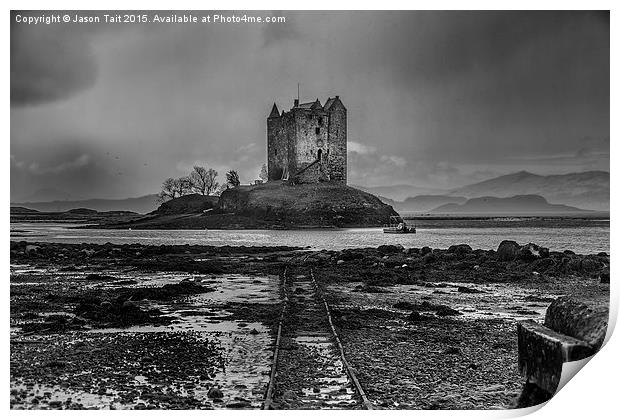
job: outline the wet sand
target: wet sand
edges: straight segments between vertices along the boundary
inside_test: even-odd
[[[364,408],[339,355],[318,296],[325,296],[346,357],[374,409],[470,409],[511,408],[523,382],[517,371],[516,322],[521,319],[543,320],[546,308],[555,297],[574,294],[587,302],[606,304],[609,298],[609,257],[603,254],[588,256],[551,252],[549,256],[500,261],[496,252],[456,248],[449,250],[384,248],[337,251],[310,251],[281,247],[236,247],[57,244],[11,242],[11,407],[15,409],[70,408],[129,409],[177,408],[216,409],[261,409],[269,384],[278,324],[286,295],[289,299],[277,366],[273,408]],[[309,279],[316,278],[316,291]]]

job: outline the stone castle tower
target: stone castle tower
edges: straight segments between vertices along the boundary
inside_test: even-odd
[[[334,98],[328,98],[324,106],[318,100],[301,104],[295,99],[293,108],[289,111],[280,113],[275,103],[267,120],[268,180],[289,180],[298,183],[334,182],[347,185],[347,111],[339,97]]]

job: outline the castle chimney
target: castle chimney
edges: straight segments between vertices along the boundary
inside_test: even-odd
[[[294,107],[298,107],[299,105],[299,99],[295,99],[294,102]]]

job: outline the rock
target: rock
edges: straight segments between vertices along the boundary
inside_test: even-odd
[[[448,253],[453,253],[460,256],[467,254],[472,252],[472,248],[469,245],[465,244],[460,244],[458,245],[453,245],[448,248]]]
[[[393,305],[394,308],[404,310],[414,310],[412,309],[419,307],[417,306],[419,305],[404,301],[398,301],[397,303]]]
[[[335,263],[338,265],[340,265],[344,263],[346,261],[342,260],[339,260]]]
[[[132,309],[137,307],[137,306],[134,302],[127,300],[128,301],[124,301],[122,305],[122,308],[127,309]]]
[[[359,252],[355,252],[350,250],[343,250],[340,254],[340,259],[341,259],[345,261],[349,261],[362,259],[364,258],[364,254]]]
[[[443,317],[446,316],[454,316],[459,315],[462,313],[458,311],[448,307],[444,307],[436,311],[436,315],[439,316]]]
[[[217,387],[215,386],[211,388],[210,388],[207,394],[207,397],[211,399],[220,399],[224,397],[224,396],[223,392]]]
[[[424,254],[423,261],[426,265],[427,264],[434,262],[438,259],[437,258],[435,254],[431,252],[425,255]]]
[[[497,250],[497,259],[500,261],[512,261],[516,258],[518,253],[520,249],[520,245],[516,242],[511,240],[503,240],[500,244]]]
[[[582,259],[577,257],[573,257],[568,260],[568,261],[566,265],[567,270],[570,272],[577,272],[581,271],[581,267]]]
[[[413,311],[408,315],[407,320],[409,321],[416,322],[425,320],[428,318],[415,311]]]
[[[522,246],[519,250],[517,254],[517,259],[524,261],[533,261],[540,258],[544,258],[549,256],[549,252],[547,248],[543,248],[533,243],[529,243],[529,244]]]
[[[592,273],[600,269],[601,267],[601,263],[595,259],[586,257],[581,262],[581,268],[582,272],[591,274]]]
[[[405,248],[401,245],[400,244],[396,245],[381,245],[377,247],[377,251],[383,254],[392,254],[402,252],[404,252]]]
[[[503,391],[506,389],[504,385],[498,384],[494,385],[492,385],[484,388],[479,391],[487,393],[491,392],[494,392]]]
[[[426,246],[424,246],[423,248],[422,246],[420,253],[424,256],[432,252],[432,249],[430,247]]]
[[[253,335],[258,335],[259,333],[254,327],[249,333]]]
[[[609,284],[610,282],[610,274],[608,270],[601,272],[599,276],[600,283]]]
[[[544,272],[551,269],[556,266],[556,262],[551,258],[542,258],[534,261],[530,266],[533,271],[542,272]]]
[[[27,245],[25,248],[25,252],[28,253],[32,253],[37,251],[40,247],[41,246],[31,245]]]
[[[282,398],[285,401],[295,401],[299,398],[298,397],[295,392],[288,390],[283,393]]]

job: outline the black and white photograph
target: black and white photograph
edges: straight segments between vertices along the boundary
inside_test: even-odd
[[[610,10],[10,10],[10,240],[8,313],[10,410],[517,410],[545,404],[560,390],[565,364],[593,358],[605,342],[610,322]]]

